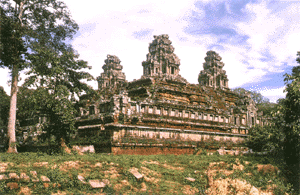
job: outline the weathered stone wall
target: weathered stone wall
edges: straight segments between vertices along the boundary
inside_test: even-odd
[[[192,154],[195,152],[195,148],[174,148],[156,147],[129,147],[125,148],[119,147],[112,147],[112,153],[116,155],[123,154],[128,154],[133,155],[131,154],[138,155],[150,155],[169,154],[173,154],[177,155],[184,154]]]
[[[156,139],[157,141],[167,139],[174,139],[182,141],[194,141],[196,142],[204,140],[204,141],[213,138],[218,141],[223,140],[223,141],[228,140],[236,143],[237,142],[242,142],[247,137],[246,135],[238,134],[225,133],[209,132],[199,131],[175,129],[161,128],[144,128],[136,129],[127,127],[126,129],[121,128],[120,130],[113,130],[113,142],[117,142],[122,140],[125,136],[131,136],[143,138]]]

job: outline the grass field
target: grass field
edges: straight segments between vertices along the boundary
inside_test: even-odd
[[[281,165],[270,157],[244,156],[222,156],[214,154],[209,156],[204,153],[197,155],[118,155],[100,154],[70,155],[64,154],[48,155],[44,153],[28,153],[12,154],[0,153],[0,177],[7,178],[0,180],[0,193],[7,194],[260,194],[284,194],[289,193],[290,185],[286,182]],[[98,188],[94,189],[88,184],[89,180],[99,180],[106,184],[104,188]],[[15,173],[19,176],[24,173],[32,179],[28,181],[14,178],[9,173]],[[143,178],[138,180],[128,171],[133,168],[141,174]],[[33,181],[32,171],[36,171],[39,181]],[[51,182],[43,182],[40,176],[45,176],[49,178]],[[78,179],[78,175],[82,176],[87,183],[83,183]]]

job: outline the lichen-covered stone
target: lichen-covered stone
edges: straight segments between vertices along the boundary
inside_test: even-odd
[[[103,68],[104,72],[100,75],[102,76],[97,77],[98,83],[98,88],[102,88],[111,87],[109,88],[115,87],[119,84],[125,83],[126,79],[125,75],[122,71],[123,67],[120,63],[121,63],[120,59],[117,56],[113,55],[107,55],[107,60],[106,58],[105,63],[102,68]]]
[[[205,58],[205,62],[203,65],[204,70],[201,71],[198,78],[199,84],[204,86],[208,86],[216,88],[228,88],[228,80],[225,69],[223,71],[224,63],[220,61],[223,59],[219,56],[219,54],[214,51],[209,51],[206,53],[207,55]]]

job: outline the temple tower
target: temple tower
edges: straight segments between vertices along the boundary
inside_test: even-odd
[[[207,55],[205,58],[205,63],[203,63],[203,68],[205,69],[201,71],[198,78],[198,81],[200,85],[208,86],[216,88],[228,88],[228,80],[225,69],[223,71],[224,63],[220,61],[223,59],[219,56],[219,54],[214,51],[209,51],[206,53]]]
[[[171,44],[173,43],[169,40],[169,36],[166,34],[162,34],[164,35],[155,36],[153,41],[149,46],[149,52],[147,55],[147,60],[142,62],[143,70],[143,76],[148,77],[159,75],[177,76],[179,73],[179,69],[180,61],[178,57],[172,52],[174,52],[174,48]]]
[[[125,74],[122,72],[123,66],[119,64],[121,63],[120,59],[116,56],[112,55],[107,55],[107,59],[104,61],[105,63],[102,67],[104,71],[98,78],[97,76],[98,85],[98,89],[104,88],[107,87],[115,87],[117,84],[124,83],[126,80]]]

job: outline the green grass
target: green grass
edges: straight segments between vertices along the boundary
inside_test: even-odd
[[[244,180],[259,189],[266,190],[268,185],[277,185],[274,194],[283,194],[290,191],[290,186],[284,177],[283,172],[277,173],[263,174],[257,170],[257,164],[271,164],[278,167],[281,171],[282,165],[278,160],[270,157],[244,156],[226,156],[214,155],[210,156],[204,155],[150,155],[146,156],[136,155],[114,155],[102,154],[70,155],[49,155],[42,153],[26,153],[12,154],[0,153],[0,163],[7,162],[11,162],[15,165],[9,165],[5,171],[0,174],[8,174],[14,172],[18,174],[24,172],[29,176],[31,171],[36,171],[39,175],[45,175],[51,180],[50,187],[45,188],[42,182],[32,183],[34,182],[26,183],[18,182],[20,187],[28,186],[31,190],[32,194],[50,194],[58,191],[62,191],[68,194],[96,194],[100,192],[100,189],[92,189],[89,185],[83,184],[77,179],[78,174],[83,175],[87,181],[91,179],[108,180],[109,184],[102,191],[107,194],[121,194],[125,193],[134,194],[172,194],[176,193],[181,194],[185,193],[186,188],[194,190],[199,194],[204,194],[209,187],[208,173],[208,169],[214,169],[218,170],[213,179],[227,178]],[[0,190],[7,194],[18,194],[21,189],[11,190],[5,187],[10,180],[2,180],[0,183]],[[138,171],[144,175],[144,180],[138,181],[127,171],[132,167],[138,168]],[[237,165],[236,158],[239,158],[240,164],[244,166],[243,170],[233,169],[233,165]],[[77,166],[74,167],[66,166],[65,162],[73,161]],[[213,162],[222,162],[226,163],[213,166],[209,168],[209,164]],[[48,166],[34,166],[40,162],[48,162]],[[235,171],[230,175],[224,174],[221,170]],[[186,177],[194,178],[195,182],[186,181]],[[60,187],[53,187],[53,183],[60,184]],[[101,167],[93,167],[97,163],[101,163]],[[130,185],[122,184],[126,180]],[[146,190],[141,189],[146,186]],[[251,175],[246,174],[251,172]]]

